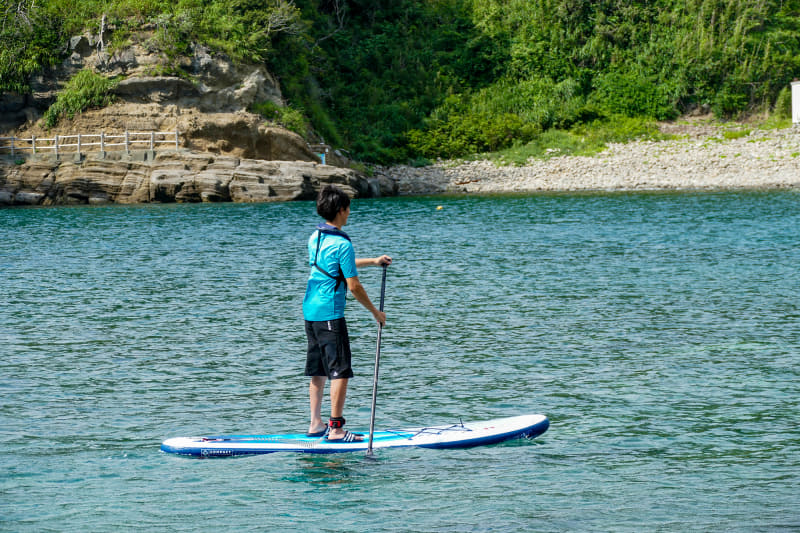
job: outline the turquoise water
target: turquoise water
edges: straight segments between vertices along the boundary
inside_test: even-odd
[[[302,375],[305,342],[300,309],[305,280],[304,243],[316,221],[312,204],[122,206],[0,210],[0,261],[3,301],[0,311],[0,529],[12,531],[231,531],[571,531],[787,530],[800,528],[800,297],[800,194],[789,192],[751,193],[568,195],[414,198],[355,201],[348,228],[360,256],[390,253],[397,259],[388,274],[377,426],[392,427],[537,413],[550,416],[551,430],[535,440],[467,450],[381,450],[376,462],[358,455],[306,456],[280,454],[228,460],[189,460],[160,453],[159,444],[165,437],[211,433],[293,432],[307,428],[307,381]],[[357,377],[352,381],[346,412],[350,427],[368,426],[376,329],[367,313],[351,300],[349,314]],[[361,280],[377,300],[380,269],[361,269]]]

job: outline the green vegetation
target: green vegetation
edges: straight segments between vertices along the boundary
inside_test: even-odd
[[[282,107],[268,101],[269,102],[258,103],[254,104],[250,111],[259,114],[269,121],[276,123],[304,137],[308,136],[309,127],[302,110],[292,108],[292,106]]]
[[[787,86],[779,91],[774,108],[774,114],[776,118],[783,119],[791,119],[792,104],[791,101],[791,89]]]
[[[605,149],[608,143],[621,142],[632,140],[663,140],[670,137],[659,132],[655,122],[646,119],[617,116],[609,120],[597,120],[590,123],[577,125],[568,130],[550,129],[538,135],[530,141],[524,144],[518,142],[506,149],[493,153],[480,155],[501,164],[524,165],[530,159],[547,159],[554,157],[572,155],[593,155]]]
[[[289,1],[271,0],[4,0],[0,13],[0,90],[26,92],[30,75],[61,60],[64,46],[70,36],[88,32],[98,34],[104,15],[106,27],[113,29],[112,42],[107,43],[112,50],[125,44],[131,34],[145,27],[152,28],[152,36],[145,45],[163,52],[171,59],[188,52],[191,42],[204,43],[242,62],[263,62],[273,50],[272,39],[279,33],[295,34],[303,30],[298,9]]]
[[[55,64],[59,58],[59,51],[66,37],[63,33],[55,15],[47,5],[35,7],[34,0],[8,0],[0,6],[0,72],[0,91],[13,91],[24,93],[29,89],[28,80],[29,76],[47,66]]]
[[[487,150],[514,161],[543,149],[546,154],[595,150],[609,130],[640,137],[639,126],[628,132],[627,125],[674,118],[693,108],[710,109],[718,119],[738,118],[748,113],[770,114],[769,124],[786,124],[790,106],[789,82],[800,75],[800,0],[593,0],[294,0],[8,0],[0,13],[0,90],[27,91],[30,75],[58,61],[67,37],[87,31],[96,34],[103,14],[113,31],[111,47],[122,47],[135,32],[149,31],[147,45],[173,60],[188,52],[193,42],[200,42],[241,62],[263,63],[276,75],[291,106],[286,110],[253,109],[301,134],[312,132],[366,162],[422,162],[439,157],[460,157]]]
[[[783,129],[788,128],[792,126],[792,122],[791,117],[783,118],[772,113],[766,120],[759,124],[759,129]]]
[[[278,61],[272,61],[282,80],[296,80],[283,88],[291,99],[317,100],[335,118],[336,134],[359,157],[368,161],[404,161],[458,156],[485,150],[511,150],[557,140],[546,135],[553,128],[569,136],[576,125],[611,124],[620,116],[649,120],[671,119],[693,108],[708,108],[720,119],[738,118],[744,113],[769,111],[775,104],[779,94],[800,71],[800,0],[766,0],[756,3],[740,0],[641,1],[512,0],[353,2],[298,0],[315,46],[309,49],[309,69],[292,71]]]
[[[749,135],[751,130],[747,129],[742,130],[741,128],[736,130],[727,130],[723,132],[723,137],[728,140],[738,139],[745,137]]]
[[[112,99],[110,92],[117,82],[97,74],[89,70],[83,70],[78,73],[70,80],[59,94],[56,101],[45,113],[43,119],[47,128],[55,126],[62,117],[73,118],[75,114],[93,107],[103,107],[109,104]]]

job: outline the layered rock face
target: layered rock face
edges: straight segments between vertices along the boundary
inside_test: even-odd
[[[0,205],[45,205],[83,203],[198,202],[211,201],[255,202],[312,199],[321,185],[335,182],[355,198],[397,194],[396,183],[387,179],[371,179],[351,169],[324,165],[301,136],[266,122],[261,116],[247,111],[254,104],[268,102],[283,106],[279,84],[262,65],[238,65],[198,44],[192,46],[190,55],[173,61],[147,44],[151,31],[144,27],[129,46],[110,53],[107,45],[109,34],[72,37],[67,46],[67,56],[62,64],[39,74],[32,81],[32,92],[26,95],[0,94],[0,135],[42,139],[72,135],[113,135],[128,132],[178,132],[178,149],[153,152],[91,152],[55,154],[43,148],[35,156],[29,152],[0,153]],[[39,119],[56,97],[60,89],[75,73],[88,68],[107,76],[122,78],[114,90],[115,102],[106,108],[87,110],[71,119],[62,119],[54,130],[47,130]],[[347,159],[331,153],[325,158],[328,165],[347,166]],[[181,71],[180,77],[163,73]]]
[[[22,96],[8,93],[0,95],[0,109],[4,118],[0,122],[0,132],[4,131],[22,138],[46,138],[55,135],[166,131],[180,131],[181,147],[196,151],[258,159],[321,162],[300,136],[283,128],[271,126],[258,115],[247,111],[254,103],[269,102],[283,106],[279,84],[262,65],[236,65],[223,55],[213,54],[199,44],[192,47],[192,56],[178,59],[178,65],[191,79],[157,74],[165,70],[166,59],[162,53],[150,51],[144,44],[135,44],[109,54],[96,37],[80,36],[71,39],[68,46],[69,55],[61,65],[32,79],[32,94]],[[55,99],[59,89],[76,73],[87,67],[108,77],[124,77],[114,89],[115,103],[105,108],[84,111],[71,119],[63,119],[54,130],[48,130],[37,120]]]
[[[202,113],[235,113],[245,110],[254,103],[271,101],[277,105],[283,105],[279,84],[262,65],[238,65],[223,55],[210,52],[208,48],[198,44],[191,45],[189,56],[170,59],[162,52],[153,49],[149,42],[153,35],[152,29],[143,28],[128,46],[110,52],[106,46],[109,36],[88,35],[72,37],[67,44],[65,58],[61,64],[44,70],[31,79],[31,93],[24,95],[6,93],[0,94],[0,108],[3,112],[0,122],[0,131],[9,131],[27,122],[26,128],[34,127],[33,123],[54,102],[59,91],[68,80],[81,70],[90,69],[109,78],[122,78],[114,91],[119,103],[138,104],[156,104],[164,108],[163,119],[190,110]],[[141,113],[133,112],[131,116],[134,122]],[[181,77],[164,73],[181,71]]]
[[[354,197],[374,197],[397,194],[397,186],[392,180],[367,178],[354,170],[301,161],[271,161],[240,158],[188,151],[163,152],[101,158],[89,156],[81,160],[58,161],[53,158],[42,158],[21,163],[0,158],[0,205],[38,205],[173,202],[265,202],[315,199],[319,188],[327,184],[335,184]]]

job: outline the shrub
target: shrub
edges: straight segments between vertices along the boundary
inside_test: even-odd
[[[678,112],[669,92],[669,88],[659,84],[651,78],[636,72],[610,72],[597,76],[594,81],[595,91],[592,98],[599,106],[612,114],[649,117],[659,120],[671,119],[678,116]]]
[[[791,118],[792,104],[791,89],[788,87],[784,87],[779,93],[776,100],[774,108],[774,114],[781,119],[787,119]]]
[[[423,157],[417,157],[412,159],[408,163],[410,167],[418,168],[428,166],[432,164],[432,162],[430,159]]]
[[[538,130],[536,126],[525,122],[516,115],[509,113],[499,115],[466,113],[468,114],[452,114],[447,121],[440,122],[427,131],[412,130],[407,133],[410,149],[425,157],[434,158],[440,157],[450,158],[482,152],[499,150],[510,146],[515,142],[526,142],[534,137]]]
[[[255,103],[251,106],[251,111],[259,114],[266,119],[276,123],[300,135],[305,138],[308,136],[308,124],[306,119],[302,110],[293,108],[289,106],[284,107],[276,104],[270,101]]]
[[[585,98],[581,95],[577,81],[567,79],[558,83],[548,78],[535,78],[537,79],[512,80],[504,79],[480,91],[470,99],[468,106],[473,112],[493,114],[514,114],[524,121],[537,125],[543,129],[554,127],[567,127],[577,120],[585,103]]]
[[[712,110],[715,116],[722,118],[734,117],[740,115],[746,108],[749,101],[749,97],[741,92],[727,88],[721,90],[715,97],[712,104]]]
[[[29,77],[34,73],[49,65],[56,65],[59,61],[59,47],[64,37],[60,18],[45,8],[37,7],[35,0],[20,0],[9,3],[4,0],[0,9],[0,91],[12,91],[25,94],[30,91]]]
[[[602,144],[609,143],[622,143],[634,140],[663,140],[671,137],[660,132],[655,122],[647,119],[614,115],[606,119],[596,120],[584,125],[579,125],[571,129],[573,133],[584,136],[594,142]]]
[[[727,130],[723,132],[723,137],[728,140],[732,140],[742,138],[747,136],[751,133],[749,129],[742,130]]]
[[[90,70],[83,70],[74,76],[59,93],[56,100],[45,113],[43,117],[46,128],[53,128],[62,117],[73,118],[75,114],[91,108],[105,107],[113,101],[113,95],[109,92],[117,85],[117,80],[107,78],[97,74]]]

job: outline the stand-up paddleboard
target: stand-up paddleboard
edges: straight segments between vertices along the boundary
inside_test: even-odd
[[[372,448],[412,447],[433,448],[465,448],[493,444],[516,438],[534,438],[545,432],[549,426],[549,421],[545,415],[524,415],[514,417],[467,423],[374,432]],[[340,443],[320,437],[309,437],[304,434],[285,434],[281,435],[227,435],[200,437],[182,437],[166,439],[161,446],[162,451],[180,455],[200,457],[224,457],[281,452],[321,453],[335,453],[364,451],[368,449],[367,437],[363,442]]]

